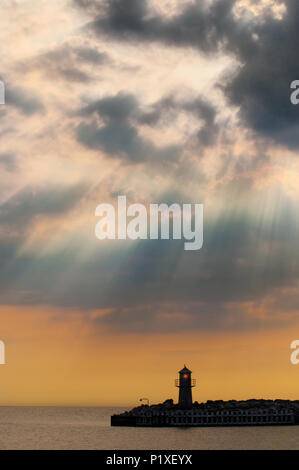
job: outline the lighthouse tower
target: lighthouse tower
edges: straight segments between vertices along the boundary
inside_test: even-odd
[[[175,379],[175,384],[179,389],[179,400],[178,404],[181,409],[192,409],[192,389],[196,384],[195,379],[191,379],[192,370],[189,370],[185,364],[183,369],[179,371],[179,379]]]

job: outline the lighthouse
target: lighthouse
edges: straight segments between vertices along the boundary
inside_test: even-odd
[[[179,399],[178,404],[181,409],[192,409],[192,389],[196,384],[196,380],[191,378],[192,371],[190,370],[184,365],[183,369],[179,371],[179,379],[175,379],[175,386],[179,388]]]

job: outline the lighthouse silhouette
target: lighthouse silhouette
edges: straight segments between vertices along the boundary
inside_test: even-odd
[[[178,404],[181,409],[192,409],[192,389],[196,384],[196,380],[191,378],[192,371],[190,370],[184,364],[184,368],[179,371],[179,379],[175,379],[175,386],[179,388],[179,400]]]

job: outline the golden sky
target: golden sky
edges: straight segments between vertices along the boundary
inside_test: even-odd
[[[298,370],[290,361],[290,341],[294,336],[295,328],[285,328],[281,330],[245,332],[240,333],[190,332],[171,334],[125,334],[108,333],[102,327],[96,331],[82,319],[82,313],[74,311],[66,319],[60,320],[64,312],[47,308],[18,308],[7,306],[1,308],[2,336],[6,338],[7,364],[0,367],[1,381],[1,401],[3,405],[36,405],[135,406],[141,397],[148,397],[152,403],[169,398],[177,400],[178,390],[174,386],[174,379],[185,361],[192,370],[198,384],[193,390],[193,399],[200,401],[211,399],[282,398],[297,399]]]

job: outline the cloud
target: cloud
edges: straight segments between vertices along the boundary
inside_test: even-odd
[[[109,122],[116,122],[120,123],[136,117],[138,113],[139,104],[136,98],[132,94],[128,94],[120,92],[114,96],[107,96],[97,101],[90,104],[81,110],[82,115],[89,115],[95,112],[105,120]]]
[[[298,79],[296,43],[298,33],[299,15],[299,8],[297,0],[284,0],[285,12],[280,16],[274,15],[269,8],[262,9],[260,15],[249,14],[245,9],[245,14],[239,16],[235,15],[236,0],[216,0],[209,4],[200,0],[187,2],[176,15],[166,17],[152,12],[147,1],[133,0],[82,1],[75,2],[97,17],[88,26],[100,35],[107,35],[117,40],[128,41],[138,47],[141,42],[159,42],[169,46],[182,47],[191,47],[208,54],[214,54],[219,51],[234,56],[240,65],[237,70],[228,72],[226,79],[219,84],[230,104],[239,108],[239,115],[244,126],[249,128],[266,139],[278,143],[291,149],[299,149],[299,110],[290,101],[290,84],[293,80]],[[212,140],[206,127],[199,132],[202,141],[208,143]]]
[[[82,183],[70,187],[54,186],[50,186],[46,188],[26,187],[16,193],[0,205],[0,222],[1,230],[5,229],[5,233],[11,234],[15,233],[24,233],[31,225],[37,217],[43,216],[52,217],[67,212],[80,200],[87,190],[86,184]]]
[[[111,63],[109,57],[105,52],[101,52],[96,49],[91,47],[81,46],[79,47],[74,47],[72,51],[76,57],[78,59],[86,63],[88,63],[98,65],[107,63]]]
[[[13,107],[17,109],[27,116],[44,113],[45,109],[43,104],[40,99],[33,90],[26,89],[18,86],[12,86],[8,85],[6,88],[6,94],[5,98],[6,104]]]
[[[2,259],[0,274],[2,302],[34,304],[45,303],[67,308],[78,308],[86,312],[86,321],[90,321],[88,311],[107,311],[104,315],[95,316],[93,321],[119,331],[179,331],[198,328],[214,330],[221,329],[240,330],[282,325],[285,321],[284,304],[289,311],[288,296],[280,294],[299,282],[299,263],[294,255],[298,250],[299,237],[297,208],[287,196],[278,192],[274,204],[276,208],[274,217],[265,220],[264,208],[253,202],[263,200],[264,194],[258,192],[253,199],[249,188],[243,197],[252,202],[252,210],[248,213],[227,208],[214,219],[205,219],[203,248],[196,253],[184,252],[182,240],[107,241],[102,243],[90,236],[88,240],[88,256],[86,256],[86,245],[77,236],[65,239],[63,245],[53,252],[26,251],[16,256],[19,238],[11,235],[15,232],[24,236],[38,213],[52,217],[56,211],[60,212],[71,207],[78,198],[69,196],[70,203],[62,203],[62,192],[50,202],[46,196],[37,197],[20,195],[8,201],[0,211],[1,226],[10,227],[9,236],[1,237],[0,252]],[[266,299],[271,299],[263,311],[263,315],[258,314]],[[248,313],[249,305],[257,312],[252,317]],[[169,203],[185,199],[177,195]],[[70,192],[77,195],[77,189]],[[275,310],[270,309],[275,303]]]
[[[92,67],[104,66],[110,64],[111,66],[111,61],[108,55],[104,52],[102,52],[95,48],[83,45],[77,46],[72,46],[68,44],[64,44],[35,57],[30,61],[20,63],[18,69],[26,72],[32,69],[38,69],[51,76],[52,77],[58,77],[71,82],[78,83],[88,83],[92,78]]]
[[[298,253],[298,210],[292,199],[274,187],[273,179],[253,187],[250,174],[260,182],[258,172],[269,164],[270,149],[258,148],[251,140],[249,151],[243,155],[237,142],[218,145],[218,139],[223,130],[222,112],[204,96],[181,89],[177,92],[182,76],[167,77],[161,89],[144,97],[127,91],[118,92],[119,83],[126,85],[119,67],[103,84],[91,83],[94,71],[113,64],[107,55],[97,48],[86,46],[86,27],[77,32],[80,45],[68,42],[34,58],[28,65],[61,80],[56,91],[65,104],[49,114],[43,142],[49,143],[49,155],[57,151],[54,166],[60,159],[59,149],[63,143],[63,171],[84,174],[92,171],[95,179],[99,171],[101,191],[118,193],[121,187],[133,196],[152,192],[152,202],[188,202],[188,198],[206,204],[203,248],[197,253],[185,253],[182,241],[98,241],[94,236],[93,221],[83,228],[72,222],[69,212],[76,208],[88,190],[86,185],[35,187],[25,187],[0,204],[0,283],[1,303],[44,304],[71,309],[82,309],[88,322],[118,331],[176,331],[202,329],[251,329],[284,324],[289,312],[295,315],[299,276],[299,264],[294,253]],[[141,74],[134,76],[128,88],[141,91],[148,82],[142,74],[150,69],[143,48],[153,43],[165,47],[194,48],[212,61],[222,53],[233,55],[240,66],[220,83],[230,108],[225,107],[226,114],[237,107],[242,125],[260,136],[296,148],[296,107],[289,108],[289,76],[295,52],[289,52],[288,33],[295,38],[296,8],[294,2],[288,1],[289,10],[280,20],[265,12],[258,17],[237,18],[233,11],[236,2],[227,0],[215,1],[210,6],[204,1],[183,2],[175,15],[162,16],[153,12],[148,1],[107,1],[77,0],[76,4],[90,14],[88,35],[95,34],[109,40],[106,45],[117,57],[124,52],[124,42],[128,41],[134,62],[141,64]],[[41,99],[25,90],[11,89],[10,104],[27,116],[44,111]],[[71,81],[85,85],[86,96],[102,96],[81,106],[74,117],[65,84]],[[126,163],[113,174],[109,162],[85,161],[86,149],[93,149]],[[50,235],[51,223],[59,231],[64,215],[69,215],[70,227],[61,226],[63,236],[56,245]],[[7,170],[15,165],[13,154],[1,153],[0,164]],[[152,65],[150,78],[162,77],[168,65]],[[52,127],[61,122],[64,135],[55,142],[51,134]],[[42,150],[40,141],[33,140],[31,164]],[[164,172],[158,170],[153,180],[151,168],[166,161]],[[34,229],[45,228],[50,236],[40,239]],[[70,138],[74,121],[76,141],[83,145],[83,152]],[[243,136],[242,129],[236,125],[234,137]],[[91,211],[82,214],[85,221],[94,211],[94,197]],[[205,154],[199,165],[197,157],[203,149]],[[136,173],[132,172],[133,164],[142,164]],[[184,141],[171,146],[172,137]],[[82,94],[82,85],[71,90]],[[32,246],[32,233],[39,243]],[[159,97],[148,103],[149,95]],[[294,289],[291,301],[288,295],[290,289]],[[139,54],[134,55],[133,46],[139,49]],[[171,188],[169,195],[165,194],[165,187]],[[273,44],[277,56],[270,50]],[[201,171],[206,179],[198,177]]]
[[[160,123],[162,118],[167,122],[172,119],[176,118],[180,112],[189,113],[199,120],[203,123],[197,134],[199,142],[202,147],[209,147],[216,141],[219,131],[219,126],[216,122],[217,112],[213,105],[201,96],[194,97],[191,99],[177,99],[173,96],[168,96],[153,104],[150,111],[145,112],[139,116],[139,123],[152,126]]]
[[[88,122],[81,122],[77,128],[77,140],[89,148],[102,150],[111,156],[124,158],[127,162],[164,161],[169,163],[176,161],[182,150],[178,145],[171,145],[164,147],[159,147],[149,140],[140,135],[139,125],[154,126],[161,123],[163,117],[166,122],[170,114],[174,114],[172,121],[180,112],[190,113],[196,120],[200,120],[202,124],[196,135],[202,148],[211,146],[217,138],[220,129],[216,121],[216,109],[201,96],[192,99],[178,100],[172,96],[166,97],[151,105],[145,110],[134,95],[122,92],[117,94],[112,96],[106,96],[83,107],[79,112],[80,116],[94,118]],[[94,117],[99,116],[102,122],[101,126]]]
[[[186,3],[182,8],[180,13],[174,16],[166,17],[152,13],[149,7],[151,3],[146,0],[131,0],[79,1],[74,0],[76,5],[83,8],[93,16],[97,15],[96,19],[90,23],[90,27],[100,34],[107,34],[117,39],[123,39],[131,41],[141,40],[143,41],[160,42],[179,47],[195,47],[207,53],[214,52],[220,49],[228,43],[235,50],[249,47],[247,40],[251,25],[242,21],[237,22],[233,14],[233,9],[236,0],[218,0],[209,4],[201,0]]]
[[[79,114],[85,117],[97,115],[103,120],[103,124],[99,125],[97,121],[81,122],[77,128],[77,140],[89,148],[102,150],[112,157],[122,158],[127,162],[133,163],[143,162],[149,160],[167,160],[176,159],[180,150],[178,146],[172,145],[164,147],[159,147],[149,140],[141,136],[138,130],[137,123],[137,119],[140,112],[138,100],[132,95],[119,92],[116,96],[107,96],[86,106],[81,109]]]
[[[14,171],[17,167],[17,159],[15,154],[10,152],[2,153],[0,153],[0,165],[6,170],[10,172]]]
[[[255,25],[254,32],[256,36],[254,54],[245,49],[240,51],[239,58],[242,65],[232,80],[228,79],[227,83],[224,87],[224,91],[230,102],[240,108],[240,116],[244,124],[266,138],[292,149],[299,149],[299,109],[290,103],[290,83],[298,77],[297,58],[294,42],[298,34],[299,14],[299,7],[298,2],[291,0],[285,0],[286,10],[281,20],[269,15],[265,17],[263,22]]]
[[[192,302],[172,302],[152,303],[137,305],[128,308],[124,307],[119,307],[93,317],[95,326],[100,325],[118,333],[167,334],[198,330],[219,332],[232,331],[236,332],[260,330],[267,327],[278,328],[284,325],[290,326],[292,322],[296,325],[296,314],[288,315],[284,318],[279,315],[281,304],[268,301],[253,301],[250,305],[250,315],[248,311],[248,305],[241,303],[219,302],[215,301],[207,302],[202,301]],[[258,315],[263,308],[263,316]]]
[[[82,198],[86,193],[88,188],[84,182],[76,185],[66,187],[51,185],[46,188],[26,187],[16,193],[0,205],[0,290],[9,302],[15,304],[23,303],[32,305],[50,301],[51,295],[47,295],[47,282],[56,283],[58,271],[63,268],[58,259],[52,260],[46,270],[41,274],[45,267],[36,262],[36,256],[39,256],[37,246],[32,254],[25,253],[21,254],[21,249],[34,229],[35,223],[43,219],[57,220],[57,217],[67,214]]]

